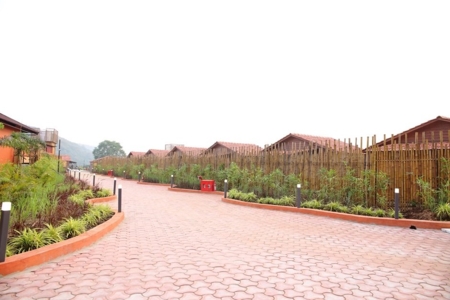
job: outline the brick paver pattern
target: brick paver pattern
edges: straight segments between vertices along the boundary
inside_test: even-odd
[[[170,192],[166,186],[140,185],[135,182],[117,179],[117,185],[122,184],[124,220],[116,229],[91,246],[44,264],[0,278],[0,299],[241,299],[450,299],[450,234],[437,230],[410,229],[363,224],[301,214],[244,207],[221,202],[221,195]],[[101,187],[112,188],[114,179],[97,175],[97,182]],[[110,202],[116,209],[118,200]]]

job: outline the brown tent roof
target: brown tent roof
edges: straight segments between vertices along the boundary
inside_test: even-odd
[[[28,133],[39,134],[40,130],[40,129],[30,127],[19,122],[5,115],[0,113],[0,122],[4,124],[15,128],[21,131],[22,132]]]
[[[206,152],[214,150],[215,147],[221,146],[227,148],[232,151],[239,153],[253,151],[258,152],[262,150],[263,149],[259,146],[254,144],[238,143],[227,142],[223,142],[217,141],[219,142],[216,142],[211,146],[205,150],[205,154]]]
[[[173,155],[173,153],[178,152],[184,153],[190,155],[199,155],[205,151],[206,149],[207,148],[189,147],[180,146],[176,146],[171,150],[169,151],[168,156]]]
[[[130,156],[137,157],[143,156],[147,153],[145,152],[131,151],[128,155],[128,157],[132,157]]]
[[[147,156],[152,155],[152,154],[159,157],[162,157],[166,156],[169,152],[169,150],[150,149],[144,154]]]
[[[320,145],[324,146],[329,145],[327,146],[334,149],[334,145],[336,145],[336,149],[341,150],[342,150],[349,146],[349,144],[343,141],[341,141],[331,137],[327,137],[317,136],[302,134],[295,133],[291,133],[286,136],[269,146],[267,149],[271,149],[275,147],[275,145],[280,145],[287,141],[290,138],[294,138],[299,140],[299,142],[311,143],[320,146]]]

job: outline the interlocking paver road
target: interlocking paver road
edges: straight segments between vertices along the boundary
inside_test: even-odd
[[[163,186],[142,185],[118,179],[123,188],[123,209],[126,218],[115,230],[94,244],[82,250],[30,269],[0,278],[0,299],[7,299],[262,299],[450,299],[450,234],[437,230],[417,230],[361,224],[295,213],[264,210],[223,203],[220,195],[170,192]],[[112,178],[97,176],[101,186],[112,188]],[[117,200],[110,204],[117,206]]]

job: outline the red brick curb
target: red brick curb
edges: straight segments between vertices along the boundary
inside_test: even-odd
[[[120,213],[116,211],[114,216],[105,222],[95,227],[80,235],[58,243],[53,244],[34,250],[14,255],[5,259],[5,262],[0,262],[0,275],[5,275],[24,270],[27,268],[39,265],[43,263],[67,254],[81,249],[92,244],[97,241],[118,226],[124,218],[124,212]],[[95,203],[108,201],[112,199],[102,201],[95,201],[95,200],[104,198],[98,198],[96,199],[92,199]]]
[[[333,218],[355,222],[379,225],[390,226],[405,227],[409,228],[412,226],[423,229],[435,229],[450,228],[450,222],[442,221],[417,220],[415,219],[400,219],[376,217],[349,214],[312,209],[273,205],[248,202],[232,199],[222,198],[222,201],[227,203],[263,209],[291,212],[303,213],[313,215]]]
[[[95,198],[86,200],[86,202],[90,203],[91,204],[107,202],[113,200],[117,199],[116,198],[116,196],[114,195],[111,196],[99,198]]]

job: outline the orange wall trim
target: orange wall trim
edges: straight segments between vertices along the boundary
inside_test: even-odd
[[[91,204],[107,202],[113,200],[114,200],[118,197],[115,195],[113,195],[111,196],[99,198],[95,198],[86,200],[86,202],[90,203]]]
[[[36,266],[56,258],[81,249],[94,243],[118,226],[124,218],[124,213],[116,212],[114,216],[105,222],[76,237],[71,238],[58,243],[53,244],[34,250],[11,256],[6,258],[5,262],[0,263],[0,275],[4,276],[15,272],[22,271],[30,267]]]
[[[434,221],[410,219],[402,219],[386,218],[357,215],[334,212],[329,211],[285,206],[272,205],[255,203],[225,198],[221,198],[223,202],[239,205],[263,209],[267,209],[280,211],[301,213],[344,220],[354,222],[371,224],[389,226],[396,226],[409,228],[410,226],[414,226],[418,229],[435,229],[450,228],[450,222],[442,221]]]

